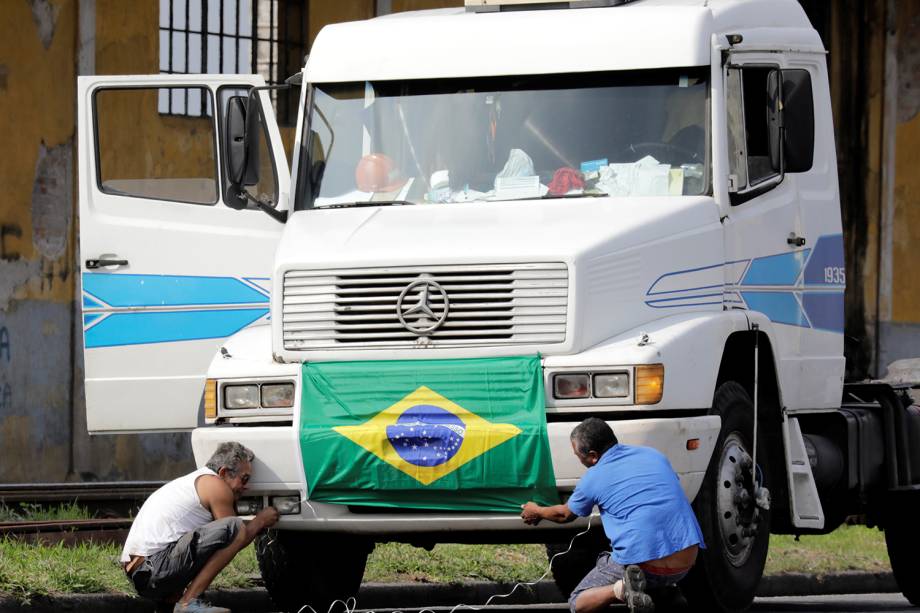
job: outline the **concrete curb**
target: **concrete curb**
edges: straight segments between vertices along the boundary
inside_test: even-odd
[[[382,584],[364,583],[357,597],[360,608],[383,609],[399,607],[452,606],[460,603],[483,604],[491,595],[509,593],[514,585],[483,582],[465,584],[434,584],[416,583]],[[892,573],[843,572],[819,576],[804,574],[788,574],[767,576],[762,579],[757,594],[762,597],[899,592]],[[112,594],[94,594],[84,595],[70,594],[61,596],[34,598],[28,605],[8,596],[0,596],[0,613],[48,613],[69,612],[118,613],[154,613],[152,603],[132,596]],[[205,597],[215,604],[253,613],[275,611],[265,589],[258,588],[243,590],[220,590],[206,593]],[[553,581],[541,581],[535,586],[518,588],[511,597],[493,600],[493,604],[530,604],[564,602]]]

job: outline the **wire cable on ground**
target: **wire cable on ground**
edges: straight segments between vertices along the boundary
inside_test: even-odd
[[[547,570],[536,580],[529,582],[517,582],[509,592],[502,594],[496,594],[489,597],[483,605],[471,605],[460,603],[451,608],[449,613],[454,613],[460,609],[467,609],[478,611],[488,607],[495,598],[508,598],[519,588],[523,586],[533,587],[548,576],[552,570],[552,565],[556,558],[570,552],[574,544],[574,540],[590,531],[593,516],[588,516],[588,526],[572,538],[567,549],[552,556],[548,564]],[[333,609],[340,603],[344,606],[342,613],[354,613],[357,609],[357,600],[354,596],[344,600],[336,600],[331,603],[326,613],[333,613]],[[303,613],[307,611],[311,613],[319,613],[311,605],[304,605],[296,613]],[[435,613],[434,609],[421,609],[416,613]],[[405,613],[401,610],[392,610],[392,613]],[[376,611],[369,611],[366,613],[376,613]]]

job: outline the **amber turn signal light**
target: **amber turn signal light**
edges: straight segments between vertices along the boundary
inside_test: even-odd
[[[663,390],[664,368],[662,364],[653,364],[649,365],[642,365],[636,366],[635,383],[635,402],[637,405],[650,404],[656,404],[662,399]]]
[[[204,393],[204,414],[206,419],[216,419],[217,415],[217,380],[213,379],[207,379],[205,384]]]

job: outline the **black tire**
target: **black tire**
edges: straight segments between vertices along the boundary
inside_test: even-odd
[[[751,462],[753,430],[753,405],[745,389],[735,382],[725,382],[716,392],[711,413],[722,417],[721,431],[699,492],[693,504],[704,536],[706,549],[701,550],[696,565],[681,584],[682,591],[694,610],[733,613],[744,611],[751,605],[765,565],[769,543],[770,513],[757,508],[753,500],[732,503],[741,491],[750,489],[750,463],[747,469],[737,470],[736,466]],[[770,488],[770,475],[764,437],[759,436],[757,460],[764,486]],[[745,536],[739,533],[746,528],[755,532]],[[735,522],[736,517],[741,519],[741,525]],[[734,474],[734,479],[725,478]]]
[[[916,581],[920,573],[920,563],[917,559],[917,551],[920,546],[920,531],[916,526],[916,518],[919,505],[913,504],[909,512],[904,506],[898,511],[894,511],[887,521],[885,536],[891,566],[897,585],[906,599],[914,606],[920,606],[920,582]]]
[[[581,580],[595,567],[598,555],[605,551],[610,551],[610,541],[605,534],[602,528],[592,527],[591,531],[575,539],[571,551],[552,559],[555,555],[566,551],[570,543],[552,543],[546,544],[546,549],[548,560],[552,560],[552,572],[555,583],[566,600]]]
[[[274,603],[283,611],[297,612],[305,605],[309,605],[319,613],[326,613],[333,601],[354,597],[360,587],[368,555],[373,548],[373,544],[363,539],[340,535],[331,536],[309,532],[271,530],[258,536],[255,543],[259,568],[266,588]]]

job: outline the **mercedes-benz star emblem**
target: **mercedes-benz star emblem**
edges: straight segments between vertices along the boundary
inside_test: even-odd
[[[437,282],[427,279],[419,279],[409,284],[399,295],[396,306],[398,319],[403,326],[412,333],[419,335],[429,334],[441,326],[447,318],[449,310],[449,302],[446,292]],[[416,302],[410,305],[404,304],[406,297],[413,293],[418,288],[418,297]],[[441,301],[433,300],[432,293],[440,294]]]

